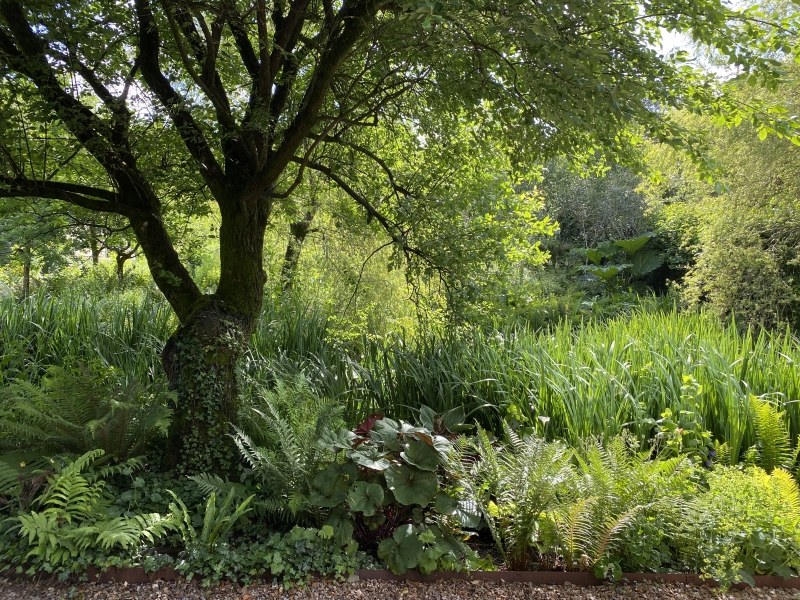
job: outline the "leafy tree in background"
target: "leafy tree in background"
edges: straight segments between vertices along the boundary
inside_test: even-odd
[[[798,283],[800,259],[800,149],[787,141],[756,134],[748,123],[735,129],[716,127],[701,117],[684,114],[677,116],[689,126],[708,129],[709,147],[724,174],[719,182],[725,189],[698,181],[696,171],[678,156],[662,148],[653,148],[649,156],[654,167],[661,171],[660,181],[646,186],[655,229],[663,230],[677,242],[673,256],[682,259],[688,268],[680,289],[686,302],[691,305],[704,304],[723,318],[734,316],[741,327],[756,325],[772,328],[800,324],[800,287]],[[779,89],[777,97],[792,114],[797,112],[797,82]],[[764,96],[764,91],[742,83],[736,92],[744,103]],[[796,64],[786,67],[795,80],[800,71]]]
[[[130,223],[156,283],[182,323],[164,350],[164,366],[179,395],[168,456],[186,461],[189,469],[224,468],[230,454],[223,441],[236,414],[236,365],[261,308],[265,278],[262,262],[264,232],[271,215],[292,197],[307,171],[317,171],[338,185],[388,235],[400,258],[435,269],[437,255],[409,239],[408,221],[459,222],[447,196],[437,194],[431,175],[415,188],[394,175],[403,165],[403,143],[446,147],[458,131],[470,130],[474,140],[447,154],[453,169],[477,146],[501,150],[523,169],[557,154],[578,160],[629,159],[642,133],[689,150],[700,160],[699,139],[672,123],[663,108],[688,106],[732,121],[753,117],[764,130],[792,134],[782,117],[733,102],[716,84],[685,64],[667,61],[653,49],[661,27],[685,32],[720,51],[760,83],[774,88],[782,75],[765,51],[789,52],[797,31],[792,19],[764,29],[768,18],[755,12],[732,12],[720,0],[631,2],[451,2],[368,0],[219,0],[205,4],[179,0],[116,2],[105,0],[70,2],[0,0],[0,66],[12,116],[2,127],[14,129],[21,122],[49,123],[62,130],[36,155],[20,142],[2,155],[2,197],[33,197],[121,215]],[[220,211],[220,279],[214,294],[201,293],[172,241],[165,217],[166,197],[191,188],[177,202],[189,213],[199,197],[212,199]],[[467,253],[475,240],[462,242]]]

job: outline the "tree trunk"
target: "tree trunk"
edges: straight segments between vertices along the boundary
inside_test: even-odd
[[[122,284],[124,280],[124,266],[125,262],[129,259],[129,256],[119,253],[116,257],[116,272],[119,284]]]
[[[31,257],[30,249],[26,248],[22,250],[23,254],[23,272],[22,295],[23,299],[26,299],[30,294],[30,279]]]
[[[165,456],[161,466],[167,469],[178,467],[185,473],[212,472],[228,476],[241,459],[231,437],[239,409],[237,367],[247,348],[247,340],[253,331],[262,307],[263,291],[266,275],[263,269],[263,244],[268,212],[255,198],[250,201],[239,200],[221,207],[223,218],[220,233],[220,283],[215,294],[199,297],[187,314],[180,315],[181,325],[166,344],[162,357],[164,367],[177,398]]]
[[[290,231],[288,241],[281,273],[282,291],[285,292],[293,288],[294,282],[302,248],[304,241],[310,230],[314,214],[309,211],[304,218],[290,224]]]
[[[238,462],[237,452],[230,435],[237,418],[238,404],[238,386],[236,368],[246,349],[246,318],[226,311],[221,303],[210,300],[173,334],[164,349],[163,361],[172,389],[176,392],[177,400],[163,463],[165,469],[179,468],[186,473],[229,473]]]

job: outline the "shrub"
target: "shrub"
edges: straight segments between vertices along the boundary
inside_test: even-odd
[[[752,575],[759,574],[792,577],[800,571],[800,490],[797,483],[789,473],[777,467],[770,475],[757,466],[741,469],[719,466],[707,475],[708,491],[700,494],[690,503],[684,519],[678,524],[679,555],[686,567],[718,581],[725,587],[743,580],[753,586]]]

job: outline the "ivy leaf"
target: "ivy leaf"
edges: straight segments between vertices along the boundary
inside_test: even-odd
[[[347,497],[347,502],[351,510],[358,512],[362,512],[367,517],[375,515],[376,510],[376,506],[380,506],[384,498],[384,492],[380,485],[363,481],[359,481],[354,484]]]
[[[436,494],[438,485],[436,475],[429,471],[423,471],[414,467],[403,465],[394,465],[384,472],[388,487],[393,493],[396,499],[400,504],[407,505],[417,504],[421,506],[426,506],[432,501]]]
[[[426,471],[437,471],[439,464],[439,455],[436,449],[424,441],[412,439],[405,446],[405,451],[401,453],[401,458],[420,469]]]

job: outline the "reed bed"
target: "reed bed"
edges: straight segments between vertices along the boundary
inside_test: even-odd
[[[644,441],[655,432],[648,419],[659,419],[666,408],[696,412],[717,440],[728,442],[734,457],[756,442],[748,395],[766,395],[782,408],[794,440],[800,433],[800,346],[791,333],[738,332],[735,326],[723,324],[710,315],[645,305],[624,316],[604,322],[589,322],[578,328],[567,324],[536,332],[522,328],[483,330],[476,328],[443,335],[420,336],[415,341],[396,336],[340,341],[325,316],[307,305],[288,304],[280,308],[267,307],[259,323],[244,364],[245,381],[263,385],[282,378],[304,375],[320,394],[344,401],[352,422],[371,412],[384,411],[403,418],[424,404],[439,412],[465,405],[484,425],[496,430],[509,413],[523,415],[550,438],[562,438],[574,445],[591,435],[613,435],[628,427]],[[40,293],[23,302],[0,302],[0,380],[16,377],[36,379],[46,367],[74,360],[99,360],[124,372],[130,378],[150,381],[162,377],[159,354],[165,340],[177,324],[168,304],[138,299],[53,298]]]

